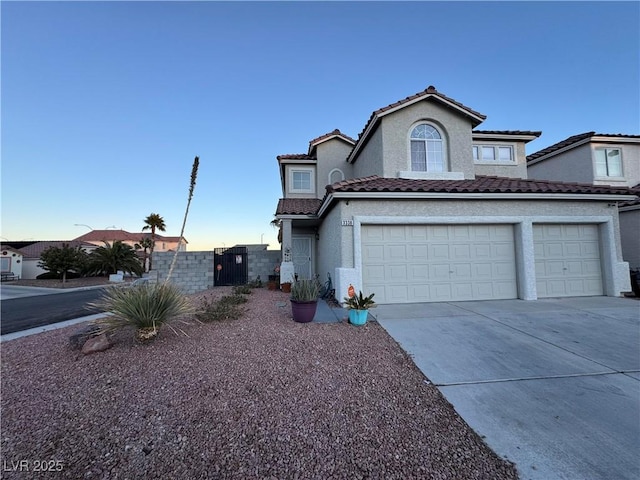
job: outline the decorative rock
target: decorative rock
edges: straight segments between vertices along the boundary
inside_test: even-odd
[[[100,335],[89,338],[84,344],[82,348],[82,353],[86,355],[106,350],[112,346],[112,344],[108,339],[106,334],[100,334]]]
[[[87,325],[79,329],[74,334],[70,335],[69,340],[71,348],[75,350],[80,350],[88,339],[93,336],[99,331],[99,327],[95,325]]]

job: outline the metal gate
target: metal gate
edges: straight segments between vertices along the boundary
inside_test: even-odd
[[[229,248],[214,248],[214,286],[235,285],[240,285],[248,283],[248,251],[247,247],[233,247]]]

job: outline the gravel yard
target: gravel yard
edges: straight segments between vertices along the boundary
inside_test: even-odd
[[[86,357],[69,347],[68,338],[78,325],[2,343],[1,454],[3,465],[2,478],[129,479],[488,479],[516,479],[515,467],[497,457],[459,417],[434,386],[428,384],[413,362],[376,322],[358,328],[347,324],[296,324],[292,319],[287,294],[257,288],[249,297],[242,319],[209,324],[193,324],[183,328],[188,337],[164,329],[151,345],[136,345],[131,331],[117,333],[112,349]],[[230,293],[226,286],[193,297],[197,302]],[[36,474],[33,469],[44,466],[61,470]]]

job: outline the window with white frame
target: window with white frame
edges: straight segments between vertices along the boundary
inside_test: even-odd
[[[514,163],[515,159],[512,146],[498,145],[473,145],[473,158],[475,163]]]
[[[446,171],[446,161],[444,153],[443,142],[440,132],[433,126],[425,123],[417,125],[412,131],[410,137],[411,161],[411,170],[422,172],[442,172]]]
[[[292,168],[289,173],[289,191],[293,193],[315,193],[314,184],[313,169],[307,168]]]
[[[621,151],[619,148],[597,148],[595,151],[595,168],[597,177],[623,177]]]

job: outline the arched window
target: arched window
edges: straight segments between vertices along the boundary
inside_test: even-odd
[[[443,150],[443,142],[439,131],[434,127],[428,124],[419,124],[412,130],[410,138],[411,150],[411,171],[434,172],[445,172],[445,160]]]
[[[344,173],[340,170],[340,169],[336,168],[332,170],[331,170],[329,174],[329,184],[333,184],[334,183],[339,182],[345,179]]]

